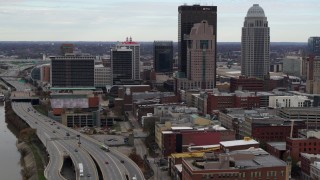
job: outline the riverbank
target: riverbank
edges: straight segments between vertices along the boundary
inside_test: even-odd
[[[6,102],[5,106],[5,110],[6,122],[13,127],[13,131],[15,131],[18,140],[17,147],[21,155],[21,161],[20,163],[22,167],[21,173],[23,180],[45,180],[44,173],[44,168],[48,161],[49,160],[47,154],[46,149],[38,138],[36,134],[36,130],[29,127],[27,123],[20,118],[20,117],[16,115],[12,109],[10,102]]]

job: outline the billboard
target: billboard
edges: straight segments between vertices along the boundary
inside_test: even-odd
[[[67,99],[63,98],[65,99],[51,99],[51,107],[54,108],[88,108],[88,99],[86,98],[71,99]]]

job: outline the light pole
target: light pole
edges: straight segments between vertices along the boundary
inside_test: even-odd
[[[78,139],[78,145],[80,148],[81,143],[80,139],[80,135],[79,134],[77,135]]]

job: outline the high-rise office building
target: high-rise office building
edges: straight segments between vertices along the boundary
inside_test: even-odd
[[[310,37],[308,40],[308,52],[310,55],[319,56],[320,56],[320,37]]]
[[[241,50],[242,55],[241,64],[241,74],[245,76],[252,77],[263,78],[269,74],[270,52],[269,53],[270,47],[270,36],[267,18],[265,15],[264,11],[258,4],[254,4],[248,11],[244,21],[244,25],[242,29]]]
[[[310,55],[307,59],[307,73],[306,88],[306,92],[312,94],[320,94],[320,57],[318,56]]]
[[[117,47],[119,48],[115,48],[111,49],[111,64],[113,75],[113,84],[117,84],[120,80],[132,80],[134,79],[133,62],[133,55],[132,57],[133,50],[126,47]]]
[[[173,42],[171,41],[154,41],[154,53],[153,51],[154,57],[154,66],[155,72],[172,72],[173,56]]]
[[[206,20],[207,21],[209,25],[213,26],[213,29],[212,36],[216,37],[217,27],[217,7],[215,6],[206,6],[194,5],[190,6],[186,5],[183,5],[178,7],[179,16],[178,19],[178,56],[179,70],[183,73],[181,74],[187,75],[187,42],[184,37],[184,35],[188,35],[190,33],[191,29],[195,23],[199,23],[204,20]],[[214,47],[216,47],[216,42],[214,42]]]
[[[122,42],[116,45],[117,50],[118,49],[122,47],[125,47],[132,50],[132,55],[133,57],[132,68],[133,66],[132,70],[133,80],[140,80],[140,44],[131,40],[133,39],[130,37],[131,38],[126,38],[126,41],[124,42]]]
[[[215,82],[216,60],[215,56],[216,52],[215,41],[216,43],[216,37],[211,35],[214,31],[214,27],[208,23],[205,19],[199,23],[194,24],[193,28],[191,30],[190,34],[185,36],[185,38],[188,42],[187,53],[187,78],[177,78],[177,88],[186,90],[191,89],[213,89]]]
[[[89,56],[81,56],[69,55],[71,56],[50,57],[51,61],[50,83],[52,88],[94,88],[94,71],[95,57]]]

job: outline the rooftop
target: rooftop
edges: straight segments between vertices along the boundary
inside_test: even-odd
[[[258,5],[260,4],[253,4],[253,6],[249,8],[249,9],[247,13],[247,17],[265,17],[264,10]]]
[[[320,159],[320,154],[313,154],[303,153],[299,153],[302,154],[300,155],[309,159],[311,158],[315,158]]]
[[[241,146],[246,145],[255,145],[259,144],[258,142],[252,139],[248,140],[240,140],[228,141],[224,141],[220,142],[221,145],[225,147]]]
[[[276,149],[281,151],[286,150],[286,142],[270,142],[266,143],[268,144]]]
[[[219,156],[215,155],[214,157],[206,159],[192,158],[187,159],[183,159],[183,162],[193,170],[197,171],[202,169],[211,170],[219,169],[221,170],[225,170],[248,169],[254,169],[268,167],[286,167],[286,163],[283,161],[271,155],[262,149],[260,148],[250,148],[246,150],[241,150],[233,151],[227,154],[219,154]],[[230,162],[234,162],[232,166]]]
[[[172,130],[191,130],[194,128],[190,127],[186,127],[180,126],[182,127],[176,126],[178,127],[171,127]]]

